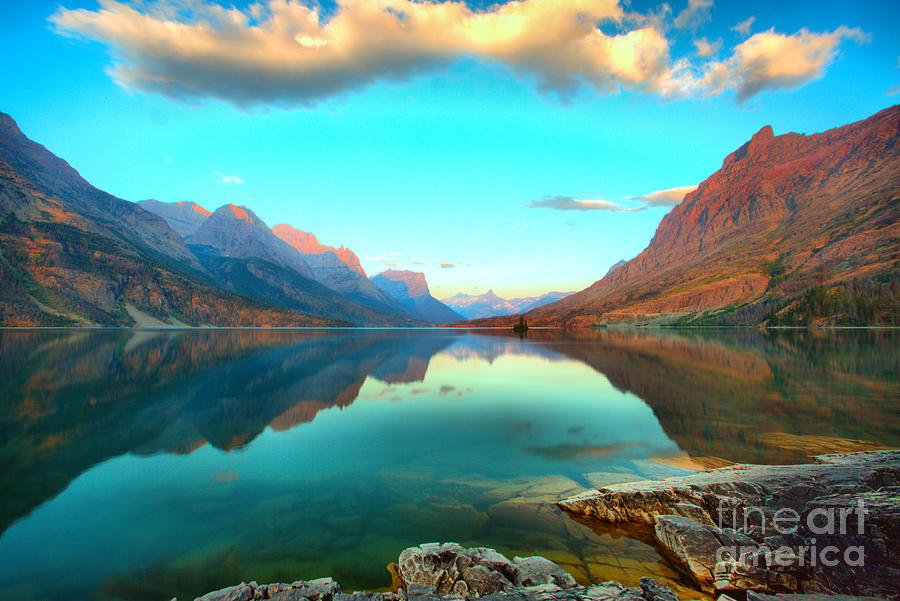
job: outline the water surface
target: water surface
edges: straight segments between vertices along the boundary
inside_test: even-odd
[[[333,576],[346,590],[387,588],[391,580],[384,568],[407,546],[438,540],[493,547],[509,555],[541,554],[558,562],[584,584],[612,579],[633,585],[645,573],[684,586],[651,546],[617,531],[591,529],[558,512],[551,501],[603,484],[678,475],[731,462],[796,463],[822,452],[900,446],[900,390],[896,332],[581,332],[533,331],[525,341],[502,332],[353,330],[141,331],[0,331],[0,484],[0,599],[183,599],[243,580],[266,582]]]

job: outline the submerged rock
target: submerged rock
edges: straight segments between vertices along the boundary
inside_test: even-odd
[[[752,591],[767,593],[820,593],[874,596],[900,595],[900,450],[818,456],[816,464],[784,466],[740,465],[679,478],[611,485],[557,503],[563,510],[608,523],[653,526],[654,543],[686,574],[705,589],[721,592]]]

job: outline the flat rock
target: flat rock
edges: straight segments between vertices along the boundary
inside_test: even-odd
[[[567,511],[604,522],[629,526],[654,524],[653,540],[680,570],[707,589],[734,592],[753,590],[772,593],[813,592],[884,597],[900,595],[900,450],[818,456],[814,464],[781,466],[737,465],[684,477],[610,485],[558,502],[558,506]],[[784,516],[793,516],[794,521],[785,523]]]

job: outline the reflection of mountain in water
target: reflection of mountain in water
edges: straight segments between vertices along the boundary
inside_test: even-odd
[[[652,408],[666,434],[694,459],[719,458],[731,461],[777,463],[806,460],[809,454],[860,447],[859,440],[900,447],[900,418],[896,332],[759,332],[755,331],[653,332],[532,330],[525,342],[507,332],[413,331],[266,331],[162,332],[0,332],[0,487],[6,493],[0,503],[0,530],[59,492],[88,468],[109,458],[128,453],[187,453],[208,443],[225,451],[246,445],[268,427],[281,431],[312,420],[320,409],[351,405],[368,376],[390,385],[423,381],[431,358],[442,351],[463,360],[477,358],[490,361],[508,354],[539,355],[551,361],[566,357],[583,362],[604,374],[614,386],[637,395]]]
[[[535,330],[529,333],[529,342],[583,362],[604,374],[615,387],[637,395],[651,407],[667,435],[693,458],[715,465],[717,457],[732,462],[779,464],[803,462],[820,453],[900,446],[900,384],[900,358],[896,357],[897,331],[768,331],[750,330],[640,331],[575,331]]]
[[[352,404],[368,374],[393,382],[422,380],[430,357],[452,342],[452,336],[421,336],[395,332],[388,336],[372,331],[339,332],[315,331],[253,331],[185,332],[176,334],[130,333],[7,332],[0,334],[0,391],[4,400],[0,413],[0,467],[0,486],[6,493],[0,508],[0,530],[67,486],[69,482],[96,463],[125,453],[190,452],[206,443],[227,450],[248,444],[268,426],[280,431],[311,420],[321,409]]]

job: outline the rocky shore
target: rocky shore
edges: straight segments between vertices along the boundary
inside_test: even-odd
[[[645,529],[652,526],[653,544],[702,589],[713,594],[743,594],[749,591],[766,594],[807,593],[900,598],[900,450],[818,456],[815,464],[784,466],[738,465],[689,476],[608,486],[558,502],[559,507],[584,519]]]
[[[737,465],[688,476],[610,485],[556,503],[579,520],[633,529],[650,542],[704,593],[717,596],[719,601],[849,601],[900,600],[900,450],[818,456],[814,464],[785,466]],[[460,601],[483,598],[492,601],[679,601],[679,594],[651,578],[642,576],[639,587],[627,587],[613,581],[584,587],[557,564],[543,557],[508,558],[489,548],[464,548],[454,543],[432,543],[406,549],[389,569],[394,592],[343,592],[331,578],[282,584],[245,583],[203,595],[198,601]]]
[[[613,581],[591,586],[579,586],[570,575],[553,562],[538,556],[510,559],[490,548],[464,548],[454,543],[431,543],[403,550],[396,564],[389,566],[397,592],[364,592],[342,593],[339,584],[330,578],[284,584],[259,585],[253,581],[206,594],[195,601],[461,601],[479,598],[489,601],[678,601],[679,597],[667,587],[648,577],[641,578],[640,587],[626,587]]]

